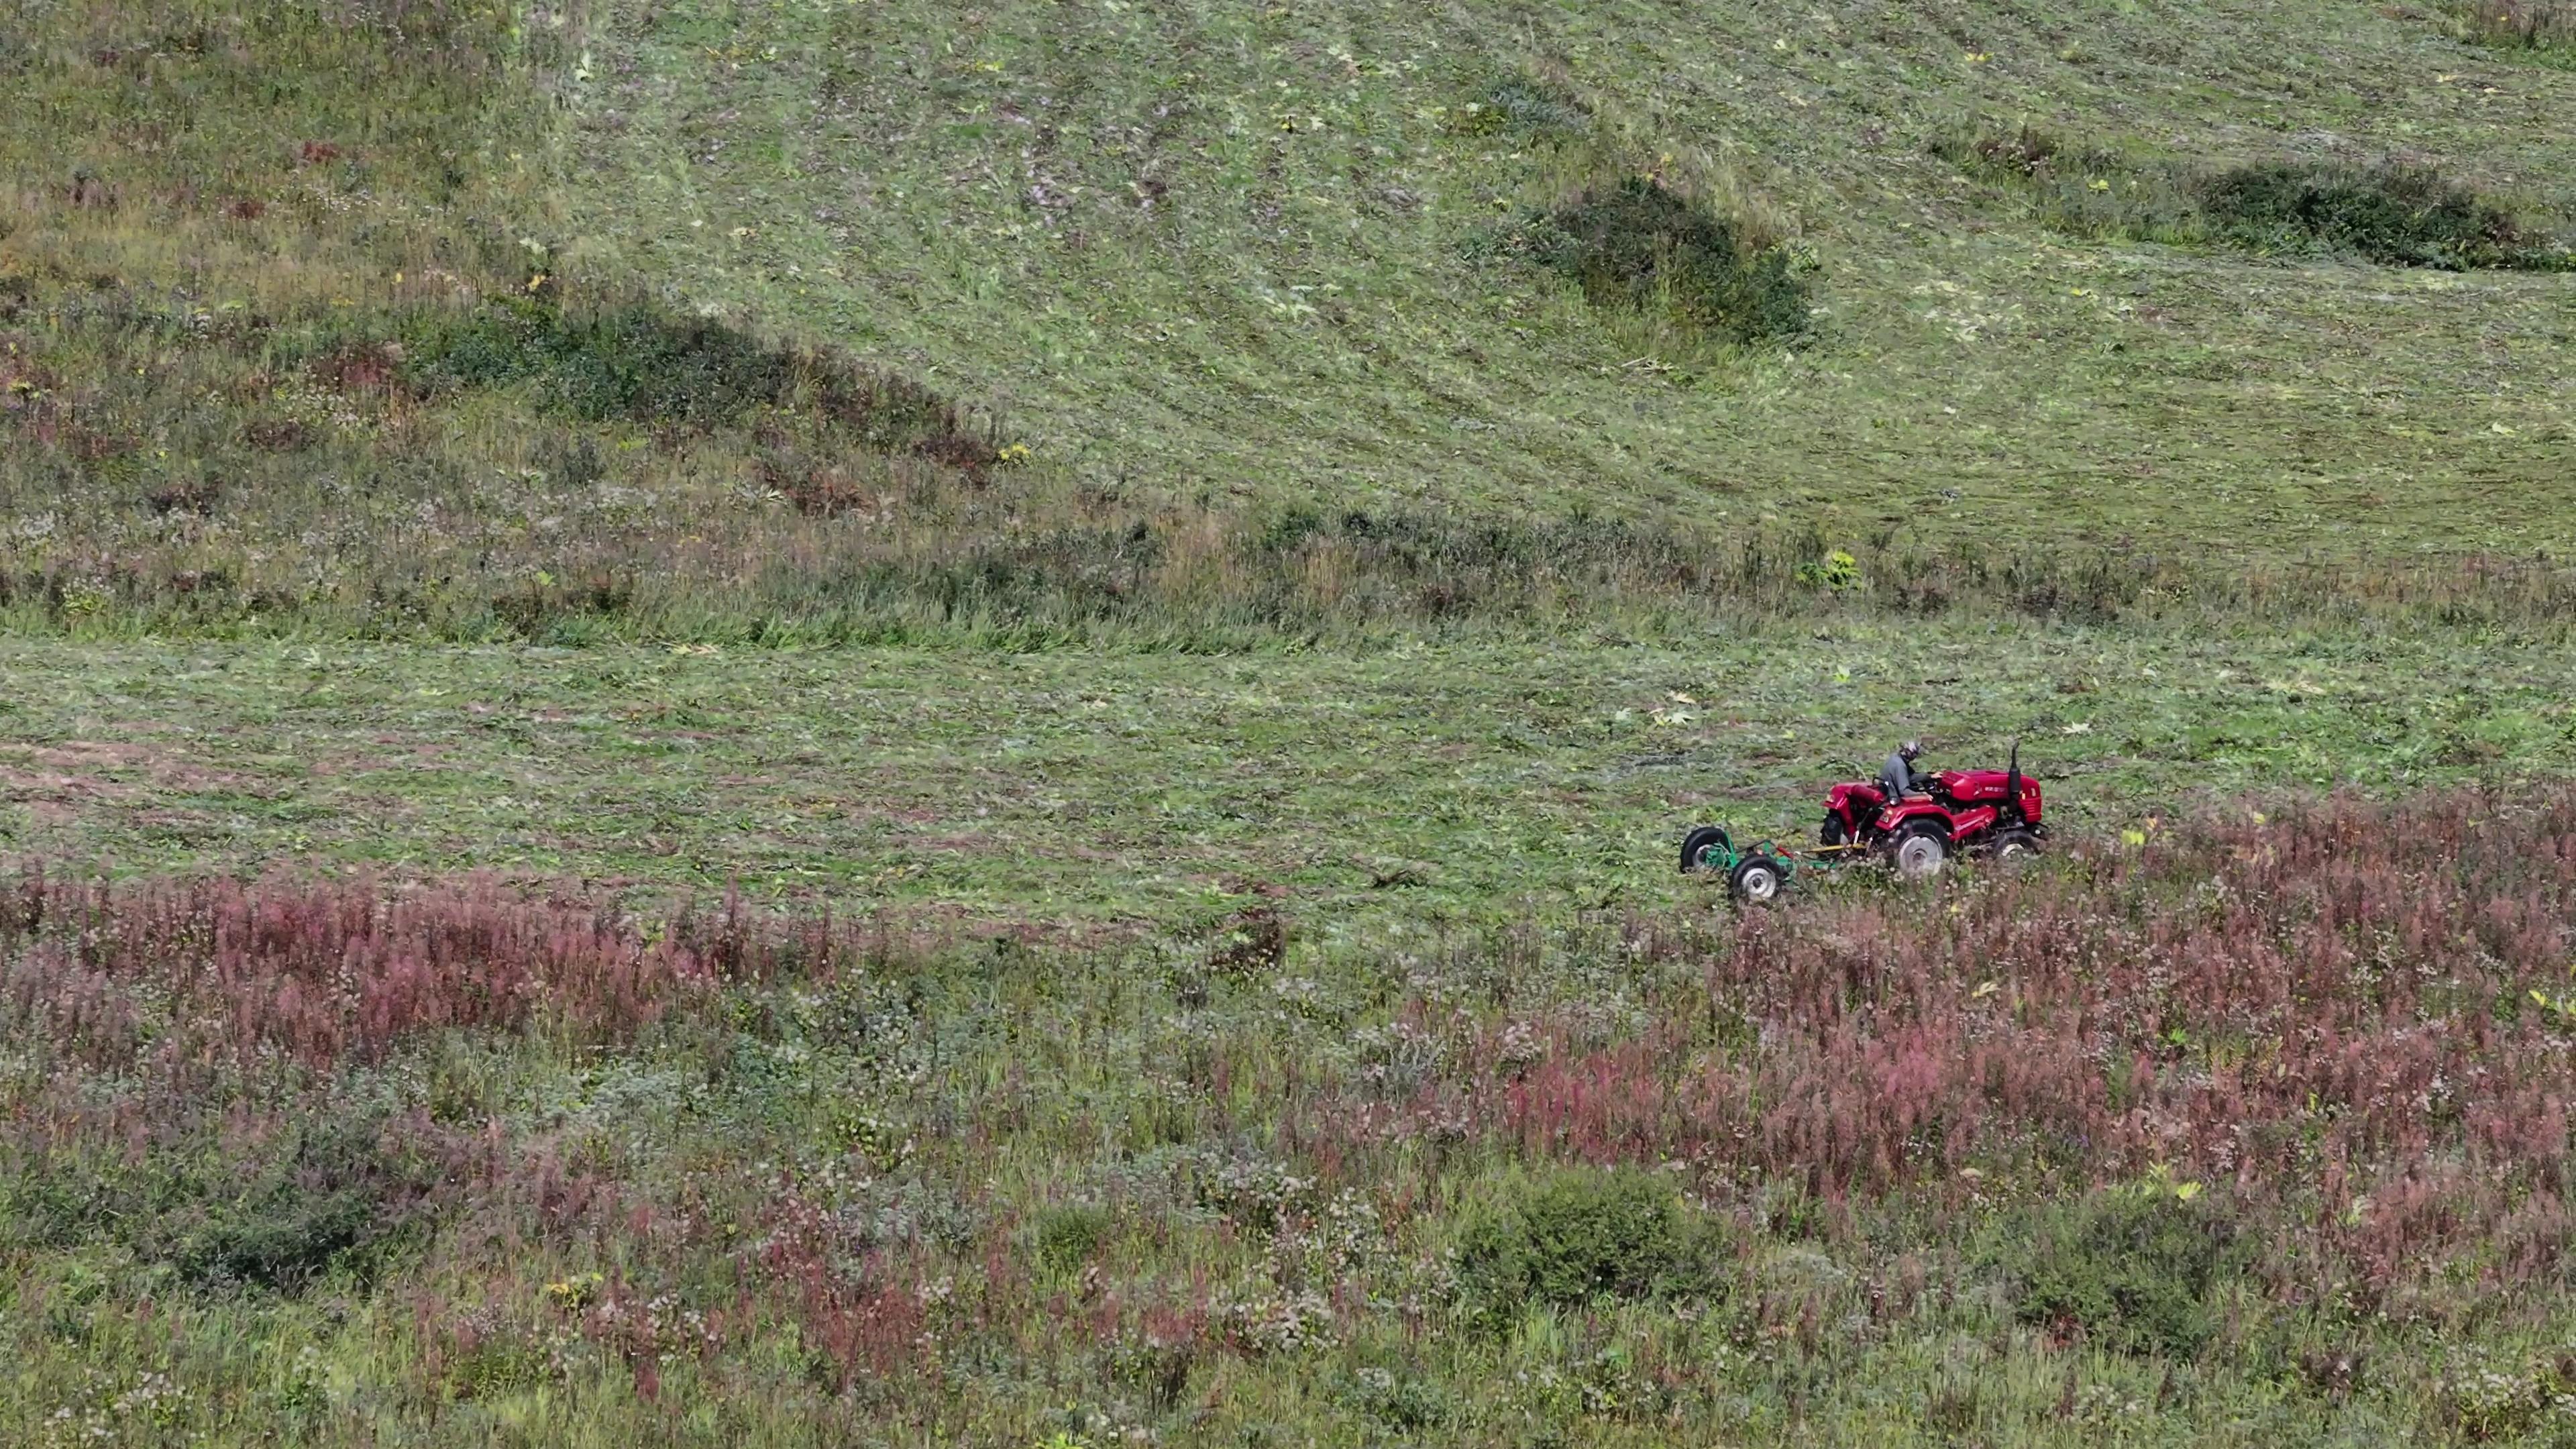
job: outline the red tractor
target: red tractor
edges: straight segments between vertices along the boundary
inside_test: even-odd
[[[1939,771],[1931,775],[1927,791],[1890,801],[1876,782],[1850,782],[1829,787],[1819,837],[1822,846],[1841,852],[1866,851],[1907,879],[1923,878],[1939,872],[1953,855],[1985,856],[2004,862],[2038,853],[2045,835],[2041,787],[2019,771],[2017,743],[2006,770]]]

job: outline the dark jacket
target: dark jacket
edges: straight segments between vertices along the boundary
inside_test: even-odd
[[[1913,770],[1900,752],[1890,753],[1883,767],[1879,782],[1882,790],[1890,801],[1911,793],[1919,793],[1921,788]]]

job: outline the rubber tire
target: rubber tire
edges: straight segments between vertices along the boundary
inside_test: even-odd
[[[1997,832],[1986,846],[1985,854],[1997,864],[2006,867],[2016,867],[2039,855],[2043,849],[2036,833],[2025,827],[2013,826]]]
[[[1848,844],[1851,838],[1847,833],[1843,820],[1839,815],[1828,813],[1824,817],[1819,829],[1818,837],[1820,845],[1831,848]]]
[[[1767,905],[1776,902],[1787,887],[1787,871],[1780,861],[1756,853],[1748,856],[1738,863],[1729,879],[1730,894],[1741,905]]]
[[[1930,821],[1918,821],[1902,829],[1888,841],[1885,850],[1885,861],[1901,880],[1911,882],[1928,880],[1938,876],[1947,864],[1951,849],[1947,833],[1937,824]],[[1919,841],[1927,842],[1935,852],[1929,867],[1909,873],[1905,863],[1910,848]]]
[[[1686,874],[1708,869],[1701,856],[1711,844],[1723,846],[1731,850],[1731,840],[1726,831],[1716,826],[1702,826],[1689,831],[1681,845],[1679,870]]]

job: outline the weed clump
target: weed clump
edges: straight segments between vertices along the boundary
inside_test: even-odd
[[[2322,167],[2272,164],[2238,167],[2207,177],[2197,191],[2217,239],[2256,253],[2327,251],[2355,254],[2383,264],[2455,270],[2533,266],[2540,251],[2508,213],[2430,170],[2394,166],[2361,172]]]
[[[1966,170],[2022,180],[2037,180],[2070,173],[2092,174],[2125,168],[2124,160],[2105,150],[2073,147],[2054,133],[2026,121],[2010,129],[1982,129],[1945,135],[1932,142],[1935,153]]]
[[[1648,1300],[1711,1296],[1717,1289],[1715,1232],[1689,1212],[1671,1187],[1642,1171],[1619,1169],[1567,1171],[1523,1187],[1471,1218],[1461,1237],[1457,1273],[1464,1298],[1486,1315],[1504,1314],[1527,1299],[1570,1308],[1605,1300]]]
[[[1441,1383],[1423,1376],[1413,1365],[1399,1363],[1365,1365],[1339,1381],[1336,1396],[1347,1406],[1391,1435],[1412,1436],[1440,1427],[1452,1417],[1452,1404]]]
[[[2141,160],[2099,147],[2079,146],[2026,122],[2009,129],[1987,127],[1937,139],[1932,149],[1965,172],[2031,197],[2042,221],[2068,234],[2181,244],[2216,244],[2261,255],[2348,255],[2381,264],[2454,270],[2485,269],[2563,270],[2572,263],[2568,248],[2519,221],[2510,211],[2432,168],[2394,164],[2364,169],[2313,163],[2265,162],[2214,170],[2171,161]]]
[[[243,1284],[292,1293],[336,1269],[363,1270],[406,1223],[429,1185],[419,1166],[382,1150],[372,1121],[344,1120],[311,1123],[300,1133],[294,1151],[253,1176],[237,1196],[208,1201],[200,1220],[168,1247],[170,1260],[186,1280],[206,1286]]]
[[[1448,125],[1452,133],[1469,136],[1507,136],[1526,142],[1563,141],[1583,134],[1592,123],[1592,112],[1568,87],[1549,79],[1524,75],[1508,75],[1491,82],[1474,100],[1449,114]]]
[[[2557,57],[2576,58],[2576,0],[2467,0],[2458,6],[2457,28],[2462,39],[2502,48],[2542,52]]]
[[[1610,185],[1591,187],[1531,222],[1514,242],[1536,262],[1576,283],[1593,305],[1664,315],[1694,328],[1748,343],[1794,335],[1804,330],[1809,317],[1807,288],[1780,247],[1755,245],[1742,227],[1650,177],[1632,176]]]
[[[1094,1204],[1066,1203],[1047,1207],[1036,1215],[1032,1243],[1037,1261],[1049,1271],[1064,1275],[1077,1271],[1094,1259],[1110,1234],[1113,1222],[1107,1210]]]
[[[2242,1267],[2234,1226],[2212,1202],[2159,1184],[2106,1190],[2076,1201],[2049,1205],[2034,1220],[2013,1274],[2015,1312],[2025,1322],[2081,1336],[2100,1346],[2136,1356],[2195,1357],[2218,1331],[2209,1293],[2224,1276]]]
[[[403,320],[399,347],[343,348],[324,362],[345,372],[349,355],[366,358],[374,371],[390,372],[397,361],[404,381],[426,395],[521,385],[533,386],[544,404],[588,422],[624,421],[700,432],[751,422],[765,409],[809,413],[854,432],[862,444],[879,449],[908,446],[943,459],[962,450],[990,460],[986,441],[964,434],[955,413],[930,391],[901,378],[866,370],[834,354],[771,344],[714,319],[677,316],[645,301],[576,310],[548,297],[503,297],[467,309],[429,308]]]

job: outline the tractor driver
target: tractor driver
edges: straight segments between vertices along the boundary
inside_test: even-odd
[[[1886,799],[1890,804],[1907,796],[1924,793],[1924,787],[1919,773],[1912,766],[1924,751],[1920,739],[1907,739],[1889,756],[1883,766],[1879,782]]]

